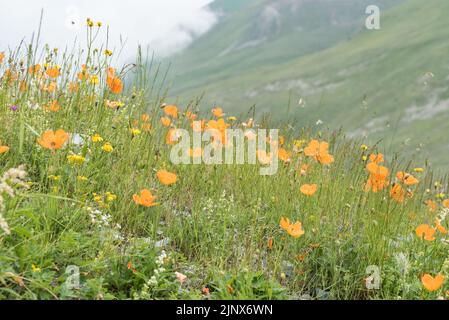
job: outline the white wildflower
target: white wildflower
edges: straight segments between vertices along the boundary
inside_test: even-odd
[[[15,197],[15,188],[28,188],[29,186],[25,181],[27,174],[25,170],[25,166],[22,165],[17,168],[12,168],[5,172],[0,179],[0,227],[8,236],[11,232],[9,226],[4,216],[6,208],[5,204],[4,195],[8,195],[10,197]]]

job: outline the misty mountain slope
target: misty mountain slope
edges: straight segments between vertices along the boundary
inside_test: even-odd
[[[188,48],[176,56],[170,57],[174,78],[173,89],[175,93],[198,86],[260,68],[261,66],[281,64],[301,56],[322,50],[349,39],[363,28],[364,11],[367,5],[374,2],[371,0],[248,0],[243,1],[231,0],[219,0],[211,3],[211,9],[219,16],[219,23],[209,32],[197,40]],[[373,1],[383,8],[387,8],[404,0],[380,0]]]
[[[349,40],[341,42],[329,48],[275,64],[269,63],[262,64],[255,68],[248,68],[235,76],[205,72],[198,81],[194,65],[190,65],[192,82],[182,75],[174,81],[175,94],[185,102],[205,91],[204,105],[209,107],[215,103],[234,111],[245,111],[255,103],[258,113],[271,112],[276,119],[297,119],[300,125],[311,125],[321,120],[331,128],[342,128],[352,137],[367,137],[371,143],[383,138],[382,146],[388,151],[404,151],[421,159],[430,158],[436,167],[447,166],[446,161],[449,154],[449,92],[448,88],[449,80],[449,21],[446,16],[449,11],[449,2],[444,0],[425,1],[409,0],[381,13],[381,31],[363,30]],[[301,97],[305,102],[305,107],[298,106],[297,102]],[[187,83],[176,84],[180,80]]]

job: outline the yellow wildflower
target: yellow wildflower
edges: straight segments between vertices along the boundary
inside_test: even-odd
[[[97,142],[102,142],[103,140],[103,139],[100,135],[96,133],[97,134],[94,134],[91,138],[92,141],[96,143]]]
[[[104,152],[111,153],[114,149],[112,145],[108,142],[106,142],[102,147],[102,149]]]
[[[67,156],[67,160],[68,160],[70,164],[75,165],[73,164],[82,165],[85,161],[85,157],[81,156],[83,155],[72,154]]]
[[[32,267],[32,271],[33,273],[37,273],[41,272],[41,269],[34,264],[32,264],[31,269]]]
[[[106,201],[108,202],[112,202],[116,200],[117,199],[117,195],[114,194],[110,192],[107,192],[105,193],[106,197]]]
[[[95,85],[99,84],[99,80],[98,76],[94,75],[90,78],[90,82],[94,85]]]
[[[141,134],[141,131],[137,128],[131,128],[130,131],[132,135],[132,136],[136,136]]]

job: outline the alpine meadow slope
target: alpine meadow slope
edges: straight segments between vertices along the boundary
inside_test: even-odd
[[[204,94],[201,105],[206,108],[216,104],[238,113],[246,113],[254,104],[259,117],[267,112],[275,120],[289,119],[299,126],[315,126],[317,121],[332,129],[342,128],[350,137],[366,138],[373,143],[380,141],[387,152],[400,151],[422,162],[427,158],[434,168],[447,169],[445,160],[449,153],[449,144],[443,142],[449,131],[449,62],[446,57],[449,47],[447,39],[449,3],[443,0],[424,2],[417,0],[391,1],[246,1],[238,11],[223,8],[221,0],[213,3],[211,8],[221,13],[222,18],[215,27],[178,55],[171,57],[171,92],[174,99],[185,104]],[[366,30],[365,25],[365,7],[370,4],[377,4],[381,10],[381,30]],[[261,25],[265,26],[264,33],[258,34]]]

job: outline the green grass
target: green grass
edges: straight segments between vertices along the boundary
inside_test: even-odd
[[[20,51],[12,58],[7,54],[0,68],[0,98],[1,144],[9,147],[9,151],[0,155],[0,174],[22,164],[26,165],[28,189],[6,180],[15,190],[14,198],[2,192],[5,208],[1,213],[10,230],[10,235],[0,229],[0,298],[19,299],[397,299],[432,299],[446,296],[447,280],[437,292],[427,292],[419,279],[424,273],[448,275],[447,235],[436,233],[436,241],[424,241],[415,235],[416,226],[425,223],[433,225],[435,217],[446,214],[441,193],[447,193],[448,181],[433,175],[431,169],[426,167],[424,173],[413,173],[416,163],[402,161],[390,154],[386,164],[391,170],[391,184],[396,171],[412,172],[421,182],[411,189],[415,195],[398,204],[389,194],[390,186],[380,193],[363,192],[368,177],[365,156],[385,150],[373,144],[366,150],[361,148],[362,141],[347,140],[339,132],[308,130],[291,121],[278,127],[286,138],[284,148],[292,152],[291,163],[280,165],[278,173],[272,176],[259,176],[259,165],[173,165],[169,157],[171,146],[164,143],[168,129],[160,123],[162,102],[171,103],[152,84],[153,74],[144,74],[141,70],[153,69],[140,59],[132,71],[138,73],[133,83],[127,81],[125,93],[113,94],[104,83],[109,60],[96,43],[92,43],[89,56],[75,57],[51,50],[43,50],[43,60],[36,60],[32,50]],[[78,134],[85,140],[82,146],[72,141],[53,152],[38,145],[37,140],[43,132],[61,128],[74,137]],[[56,92],[42,92],[42,84],[52,81],[45,75],[31,75],[26,71],[31,64],[44,63],[63,65]],[[335,162],[323,166],[304,154],[304,147],[311,139],[328,140]],[[293,238],[278,226],[282,216],[302,223],[305,233],[301,238]],[[159,205],[147,208],[136,204],[132,195],[149,188],[158,198]],[[372,264],[380,268],[382,283],[378,290],[370,290],[365,286],[366,270]],[[161,185],[155,175],[161,168],[177,173],[178,181],[170,186]],[[99,84],[77,80],[76,75],[85,61],[89,74],[98,76]],[[318,192],[310,198],[302,195],[298,189],[305,183],[318,183]],[[181,113],[179,119],[173,119],[172,128],[190,128],[188,121]],[[69,286],[75,280],[69,271],[74,266],[80,269],[80,287]],[[62,109],[57,112],[46,111],[43,107],[57,98]],[[73,153],[84,156],[85,161],[77,165],[69,163],[67,156]],[[439,210],[430,213],[424,201],[431,199],[437,202]],[[105,107],[105,100],[121,101],[124,105],[116,109]],[[70,92],[69,81],[79,82],[79,91]],[[175,271],[186,275],[188,280],[181,284],[177,279]],[[110,142],[115,150],[106,153],[102,148],[105,142]],[[306,175],[301,175],[299,169],[302,164],[310,164]],[[16,73],[18,79],[5,77],[6,68]],[[233,122],[232,127],[239,129],[246,116]],[[90,138],[96,133],[103,137],[103,142],[95,142]],[[198,116],[207,120],[212,117],[209,110]],[[140,119],[143,114],[149,114],[149,123]],[[259,122],[260,127],[272,127],[269,122]],[[131,128],[140,128],[140,134],[131,134]],[[148,132],[142,124],[152,124],[152,129]],[[447,218],[441,216],[441,223],[447,227]],[[26,82],[27,90],[20,90],[22,81]],[[15,112],[9,108],[13,105],[19,107]],[[107,199],[107,192],[117,196]],[[41,108],[29,108],[37,103]]]
[[[345,17],[346,25],[325,28],[326,16],[320,16],[322,29],[306,29],[306,34],[292,31],[287,21],[284,28],[290,31],[258,46],[220,57],[214,50],[222,51],[222,43],[244,40],[242,35],[235,36],[228,28],[234,31],[245,25],[237,19],[243,15],[247,21],[253,21],[243,10],[226,20],[200,39],[178,57],[173,57],[173,94],[182,103],[189,101],[200,94],[205,93],[201,106],[206,110],[216,103],[237,114],[245,113],[251,106],[256,105],[256,113],[259,117],[267,112],[275,120],[296,119],[301,126],[313,126],[318,119],[324,121],[324,126],[333,130],[342,128],[347,132],[359,137],[366,135],[371,143],[381,140],[384,147],[391,153],[399,150],[408,156],[423,162],[427,160],[443,172],[447,171],[447,143],[445,137],[447,130],[447,101],[449,94],[447,90],[448,66],[444,57],[448,49],[445,30],[448,26],[445,17],[448,5],[447,1],[437,0],[424,4],[415,0],[409,0],[402,3],[379,3],[381,8],[381,31],[364,31],[363,12],[363,3],[353,7],[352,16]],[[305,108],[298,107],[300,97],[306,102]],[[335,1],[333,8],[338,11],[343,5]],[[285,16],[302,22],[297,15]],[[435,76],[425,79],[430,72]],[[308,8],[311,17],[313,8]],[[368,125],[377,119],[373,126]]]

